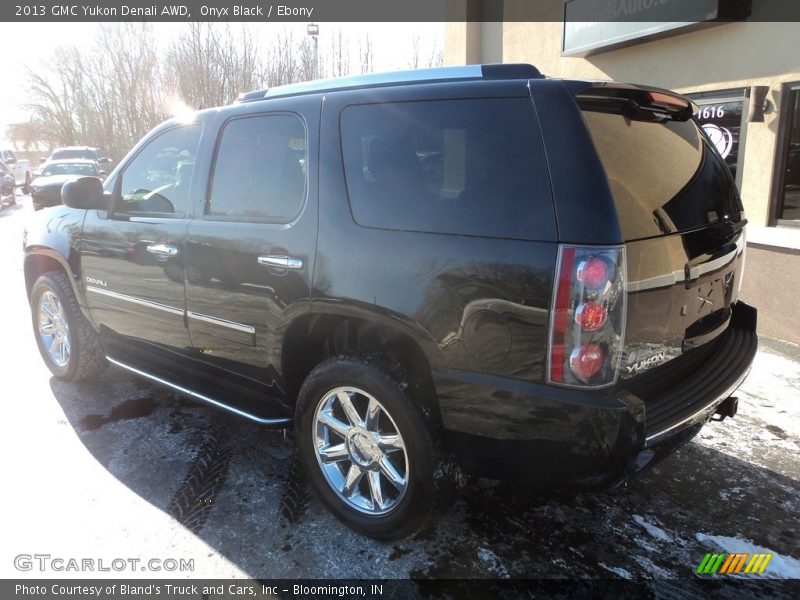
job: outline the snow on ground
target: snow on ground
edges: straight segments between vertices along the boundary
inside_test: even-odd
[[[625,579],[633,579],[632,574],[626,570],[620,567],[612,567],[607,565],[600,561],[599,566],[600,566],[608,571],[613,573],[616,575]]]
[[[639,515],[634,514],[633,518],[635,522],[645,529],[650,536],[660,541],[667,542],[672,542],[672,537],[662,529],[654,525]]]

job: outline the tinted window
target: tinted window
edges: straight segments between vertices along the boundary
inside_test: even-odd
[[[251,117],[232,120],[224,128],[220,142],[214,169],[211,191],[206,207],[206,214],[215,217],[282,222],[288,222],[299,213],[305,194],[306,142],[304,124],[296,116],[280,114]]]
[[[357,223],[371,227],[446,233],[531,239],[552,238],[555,226],[546,165],[531,103],[529,99],[479,99],[469,100],[373,104],[347,107],[342,113],[341,128],[345,170],[353,215]]]
[[[741,205],[734,183],[726,166],[693,121],[671,121],[660,123],[629,120],[619,115],[584,110],[584,116],[608,178],[624,238],[629,240],[688,230],[728,219],[739,221]]]
[[[182,215],[186,212],[189,202],[189,190],[201,133],[200,125],[194,124],[168,130],[149,142],[124,169],[121,186],[122,194],[115,208],[116,213],[152,213]]]

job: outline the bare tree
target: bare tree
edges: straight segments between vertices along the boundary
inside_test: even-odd
[[[349,40],[344,34],[341,29],[336,29],[332,36],[328,55],[329,61],[329,70],[328,75],[331,77],[341,77],[349,75],[351,71],[351,66]]]
[[[410,43],[410,53],[408,61],[408,65],[410,69],[440,67],[443,63],[443,53],[438,38],[434,38],[426,42],[419,32],[415,32],[412,37]]]
[[[262,62],[257,42],[250,29],[243,25],[234,31],[229,24],[223,26],[207,23],[194,22],[187,25],[186,31],[173,42],[166,54],[167,71],[166,76],[167,89],[173,90],[173,94],[191,107],[210,107],[228,103],[237,97],[239,93],[262,87],[267,79],[267,72]]]
[[[81,136],[80,126],[85,116],[83,101],[83,71],[80,51],[74,47],[65,47],[57,49],[50,61],[42,63],[37,71],[28,67],[28,75],[30,82],[30,94],[32,101],[28,106],[33,115],[33,120],[41,124],[41,132],[45,142],[59,144],[74,144]]]
[[[168,115],[168,104],[162,83],[162,73],[160,63],[153,40],[155,36],[149,23],[128,22],[101,26],[94,57],[91,84],[92,99],[95,111],[101,114],[105,113],[113,123],[112,138],[108,140],[108,148],[118,154],[128,149],[155,125]]]
[[[9,136],[26,148],[41,142],[50,145],[84,144],[104,147],[112,156],[120,157],[154,126],[169,116],[175,99],[179,99],[192,108],[229,104],[240,92],[327,76],[345,76],[354,71],[371,72],[374,66],[374,46],[369,34],[363,35],[352,53],[349,39],[342,29],[337,29],[326,39],[320,57],[311,38],[304,36],[298,40],[288,28],[278,30],[267,40],[259,40],[246,25],[188,23],[181,35],[162,52],[153,41],[156,36],[152,24],[137,21],[100,25],[94,46],[87,52],[72,46],[59,47],[50,60],[29,71],[31,120],[9,129]],[[418,31],[411,39],[408,65],[413,68],[436,66],[442,63],[441,46],[437,38],[424,39]]]
[[[6,134],[8,138],[16,147],[26,151],[33,149],[46,138],[45,129],[42,122],[33,118],[26,122],[16,123],[8,125],[6,130]]]
[[[316,49],[314,40],[307,36],[301,43],[299,48],[298,57],[299,64],[298,81],[310,81],[316,78],[319,70],[318,59],[318,49]]]
[[[284,28],[272,38],[267,53],[267,82],[270,87],[296,82],[301,79],[298,57],[300,53],[292,32]]]
[[[374,54],[373,44],[368,33],[359,40],[359,48],[360,70],[361,74],[370,73],[374,70],[373,66]]]

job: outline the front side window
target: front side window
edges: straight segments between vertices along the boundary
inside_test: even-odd
[[[782,181],[778,190],[778,208],[777,215],[780,224],[800,225],[800,85],[797,85],[788,90],[788,107],[786,113],[781,117],[786,119],[786,141],[783,151],[783,158]]]
[[[350,106],[341,115],[342,147],[347,184],[353,216],[357,224],[375,228],[525,239],[543,239],[553,236],[554,218],[547,168],[540,135],[530,98],[403,102]]]
[[[274,114],[234,119],[224,127],[218,149],[214,168],[212,184],[205,210],[207,216],[213,218],[260,221],[285,223],[291,221],[301,210],[305,196],[306,182],[306,136],[304,124],[297,116],[286,114]]]
[[[155,214],[167,216],[182,216],[186,214],[190,202],[189,191],[202,128],[198,123],[168,130],[149,142],[125,168],[121,175],[121,195],[115,207],[115,212],[123,214]]]

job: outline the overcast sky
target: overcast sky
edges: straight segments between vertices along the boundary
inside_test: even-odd
[[[89,50],[93,44],[99,23],[0,23],[0,55],[3,59],[0,101],[0,140],[6,143],[5,132],[8,124],[27,120],[28,114],[24,107],[28,100],[26,66],[38,69],[43,61],[47,61],[57,47],[64,45],[72,45]],[[351,46],[356,47],[359,37],[368,32],[374,48],[374,66],[376,71],[407,69],[411,51],[411,40],[417,32],[425,45],[425,53],[433,44],[443,47],[444,27],[443,23],[320,23],[320,54],[323,58],[328,35],[340,27],[351,40]],[[274,32],[286,27],[298,38],[306,35],[306,23],[283,24],[248,24],[262,42],[268,40]],[[173,23],[154,23],[155,43],[167,46],[186,25]]]

